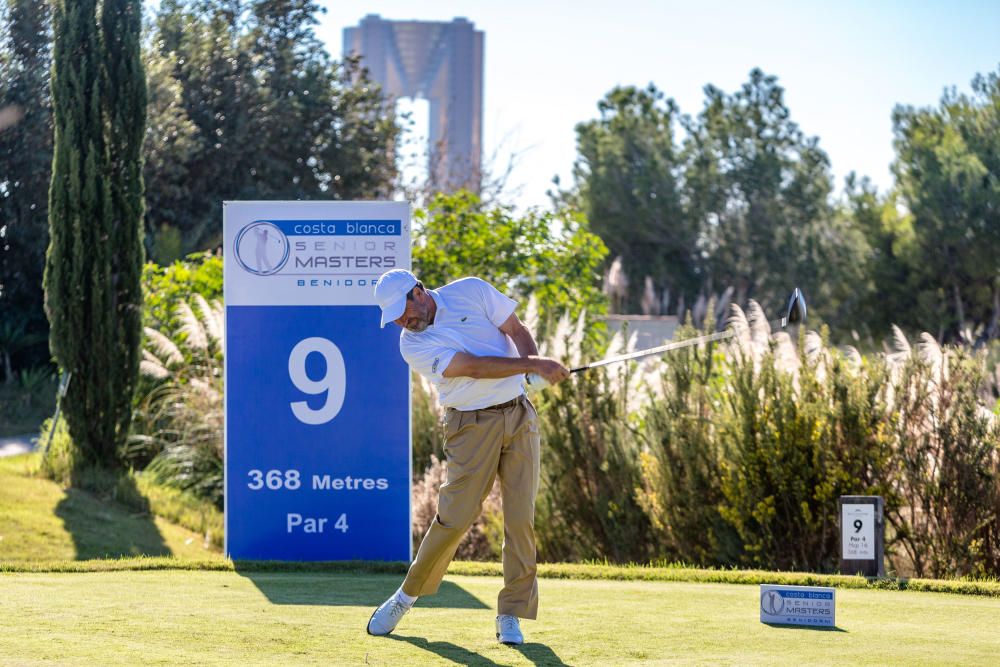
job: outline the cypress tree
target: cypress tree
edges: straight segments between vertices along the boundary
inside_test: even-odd
[[[139,157],[145,114],[145,88],[138,50],[139,2],[105,1],[99,27],[95,0],[55,0],[52,87],[54,115],[54,152],[49,204],[50,240],[45,269],[46,311],[51,325],[50,347],[61,368],[74,374],[64,401],[64,414],[81,463],[117,466],[117,449],[125,441],[131,416],[130,404],[137,376],[141,307],[139,281],[142,259],[139,227],[142,210],[142,183]]]
[[[117,444],[123,444],[131,421],[132,400],[138,377],[142,331],[142,307],[141,274],[144,258],[143,230],[144,190],[142,171],[142,154],[147,105],[146,78],[140,50],[142,0],[103,0],[101,23],[105,60],[103,99],[107,129],[109,168],[111,192],[110,234],[112,253],[110,257],[110,287],[112,291],[112,317],[114,356],[111,360],[113,417]]]

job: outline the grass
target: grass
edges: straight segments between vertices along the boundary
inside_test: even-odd
[[[399,585],[406,563],[318,563],[230,562],[198,534],[97,494],[68,489],[29,474],[35,460],[31,455],[0,459],[0,655],[2,664],[361,664],[588,665],[757,663],[783,661],[838,664],[992,664],[1000,650],[1000,583],[992,581],[893,580],[873,583],[859,577],[736,570],[707,570],[670,565],[550,564],[540,565],[541,619],[523,624],[529,643],[520,649],[498,645],[493,638],[494,599],[502,584],[499,563],[453,563],[439,595],[423,598],[390,638],[371,638],[363,631],[371,610]],[[837,630],[830,631],[763,626],[758,620],[758,582],[838,586]],[[136,483],[136,494],[155,494]],[[932,590],[973,595],[945,595]]]
[[[522,623],[529,643],[520,649],[497,645],[492,635],[496,594],[503,583],[499,577],[449,575],[438,596],[423,598],[390,638],[371,638],[363,631],[371,610],[399,584],[399,575],[289,572],[130,571],[68,574],[25,573],[0,575],[0,615],[6,626],[0,636],[0,652],[6,663],[145,664],[363,664],[594,665],[797,662],[835,664],[992,664],[1000,650],[1000,634],[993,631],[1000,616],[1000,600],[980,597],[873,590],[839,590],[836,631],[765,626],[759,623],[757,586],[670,582],[547,579],[541,582],[541,619]]]
[[[540,579],[553,579],[707,583],[755,585],[764,583],[815,586],[828,586],[844,589],[888,590],[947,593],[1000,598],[1000,582],[989,580],[884,579],[870,580],[857,576],[832,575],[798,572],[776,572],[761,570],[709,569],[672,565],[659,566],[556,563],[541,563],[537,569]],[[323,562],[231,561],[219,558],[151,557],[126,557],[124,558],[76,561],[45,560],[39,561],[0,561],[0,573],[95,573],[174,570],[232,571],[266,573],[392,574],[404,575],[408,564],[401,562],[351,561]],[[502,566],[498,563],[453,561],[449,567],[449,574],[461,576],[502,576]]]
[[[87,492],[74,489],[65,489],[56,483],[28,475],[34,454],[0,459],[0,563],[34,563],[48,561],[66,561],[140,555],[174,556],[190,559],[223,559],[218,549],[209,543],[207,547],[203,536],[175,525],[167,520]]]

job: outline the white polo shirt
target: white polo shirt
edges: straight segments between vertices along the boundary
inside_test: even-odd
[[[519,353],[513,341],[498,329],[516,309],[517,302],[505,296],[488,283],[478,278],[471,277],[460,279],[435,290],[427,290],[437,305],[434,323],[422,332],[416,333],[403,329],[400,338],[400,352],[410,367],[429,379],[438,390],[441,405],[465,411],[479,409],[506,402],[524,393],[522,374],[500,379],[475,379],[467,377],[446,378],[442,375],[456,353],[460,351],[477,356],[519,357]]]

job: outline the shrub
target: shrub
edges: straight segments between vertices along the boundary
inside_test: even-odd
[[[732,344],[716,348],[692,348],[664,358],[655,400],[647,402],[642,431],[648,448],[642,455],[642,489],[639,498],[658,540],[657,556],[707,564],[749,564],[774,569],[836,570],[839,558],[837,500],[840,495],[882,495],[886,504],[888,554],[896,569],[917,574],[982,576],[998,572],[1000,520],[1000,429],[997,418],[977,400],[989,379],[982,360],[960,350],[943,351],[926,333],[914,351],[897,329],[895,350],[888,355],[865,358],[850,348],[843,352],[830,348],[819,333],[802,333],[797,349],[785,333],[770,334],[761,310],[753,304],[748,319],[736,308],[732,324],[739,333]]]
[[[884,478],[888,451],[877,434],[881,417],[871,388],[882,385],[860,382],[818,334],[802,332],[797,354],[787,334],[780,333],[771,338],[766,330],[759,336],[740,336],[734,345],[727,365],[729,377],[719,416],[721,442],[728,443],[724,452],[722,486],[724,501],[719,511],[736,531],[743,545],[739,562],[780,570],[834,571],[839,563],[839,520],[836,501],[840,495],[870,495],[883,492],[888,488],[875,482]],[[767,327],[762,310],[752,307],[749,328]],[[737,330],[748,328],[737,323]]]
[[[605,558],[618,562],[647,560],[656,553],[650,522],[639,505],[638,496],[641,476],[635,424],[629,422],[633,409],[628,398],[639,394],[636,388],[643,378],[625,364],[611,369],[601,368],[579,374],[533,398],[538,401],[542,433],[541,478],[536,521],[539,556],[545,561]],[[547,353],[574,365],[583,354],[585,320],[581,316],[571,331],[565,317],[551,340],[544,347]],[[609,355],[620,349],[622,338],[616,335],[608,349]]]
[[[180,325],[178,318],[178,308],[181,303],[191,303],[194,296],[199,295],[209,303],[223,298],[223,261],[221,255],[204,252],[189,255],[164,267],[148,261],[143,268],[142,281],[144,300],[144,326],[163,331],[175,331]]]
[[[543,318],[535,333],[546,331],[548,322],[569,310],[574,317],[580,312],[599,313],[606,309],[606,300],[599,286],[601,265],[608,251],[601,239],[588,231],[585,220],[577,213],[564,208],[550,214],[531,209],[522,215],[515,215],[509,206],[483,204],[475,194],[463,191],[450,195],[440,194],[434,197],[425,210],[418,210],[414,217],[413,265],[415,273],[429,287],[436,287],[465,276],[479,276],[515,299],[534,297]]]
[[[722,462],[716,417],[724,383],[723,366],[725,359],[718,345],[710,344],[676,351],[664,364],[651,389],[655,391],[655,400],[651,401],[645,415],[645,450],[641,455],[642,490],[639,497],[640,505],[649,517],[658,543],[657,556],[705,565],[734,562],[739,552],[738,539],[720,513],[723,498],[721,485]],[[677,331],[677,339],[698,333],[688,326]]]
[[[1000,568],[1000,421],[978,402],[977,393],[986,379],[982,362],[961,350],[943,351],[930,335],[924,333],[917,348],[911,351],[907,342],[898,334],[895,362],[898,379],[894,384],[893,403],[897,418],[894,424],[897,447],[894,480],[903,503],[888,516],[906,562],[917,576],[996,576]]]
[[[73,485],[73,471],[82,469],[83,461],[78,450],[73,443],[64,420],[59,419],[55,431],[52,430],[52,419],[46,419],[41,426],[38,445],[39,450],[44,452],[44,456],[40,457],[38,471],[40,475],[67,487]]]
[[[192,297],[193,307],[183,300],[176,307],[177,328],[168,336],[147,326],[141,371],[151,386],[139,403],[130,438],[123,458],[133,466],[145,469],[145,473],[160,483],[193,493],[222,507],[224,488],[223,478],[224,418],[222,345],[224,318],[221,302],[208,303],[199,293]]]

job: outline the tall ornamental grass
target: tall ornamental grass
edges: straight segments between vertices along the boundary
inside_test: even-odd
[[[1000,545],[1000,421],[983,400],[991,380],[982,355],[958,348],[943,349],[926,333],[913,347],[897,328],[886,353],[862,357],[856,349],[831,347],[824,334],[806,330],[772,332],[760,307],[752,302],[747,312],[733,306],[729,324],[737,333],[730,341],[688,348],[645,363],[611,366],[578,375],[536,398],[543,425],[542,487],[536,524],[541,558],[551,560],[602,558],[617,561],[664,559],[719,566],[741,565],[784,570],[834,571],[838,568],[840,543],[837,501],[840,495],[881,495],[885,499],[890,566],[899,573],[921,576],[997,576]],[[544,351],[571,364],[627,349],[619,338],[605,350],[586,350],[582,319],[572,328],[563,323]],[[699,333],[688,327],[679,336]]]
[[[181,300],[176,309],[178,328],[165,333],[149,327],[145,329],[146,342],[140,367],[146,391],[137,408],[131,436],[123,453],[124,460],[161,483],[194,493],[222,508],[224,488],[223,475],[224,423],[223,376],[224,313],[220,300],[211,303],[196,293],[190,303]]]
[[[996,414],[994,366],[983,354],[960,348],[942,348],[926,334],[913,344],[896,328],[884,353],[862,356],[856,349],[832,347],[823,333],[804,329],[770,332],[764,312],[752,302],[746,312],[732,306],[728,325],[736,331],[732,339],[673,352],[663,357],[596,368],[532,396],[542,429],[542,469],[535,525],[541,561],[601,559],[617,562],[665,560],[705,565],[827,572],[837,570],[840,549],[837,501],[840,495],[881,495],[885,500],[889,565],[898,575],[933,576],[1000,576],[1000,418]],[[142,368],[146,388],[125,456],[133,467],[146,469],[159,480],[222,504],[222,317],[220,305],[196,295],[176,308],[176,326],[148,330]],[[441,413],[433,386],[416,376],[413,381],[414,537],[418,539],[435,512],[437,491],[444,476]],[[541,353],[574,365],[634,348],[634,337],[618,334],[602,345],[583,315],[559,321],[551,337],[540,342]],[[496,559],[503,524],[495,491],[462,548],[465,558]],[[532,327],[538,311],[529,304],[525,321]],[[679,338],[699,334],[690,324],[679,331]]]

